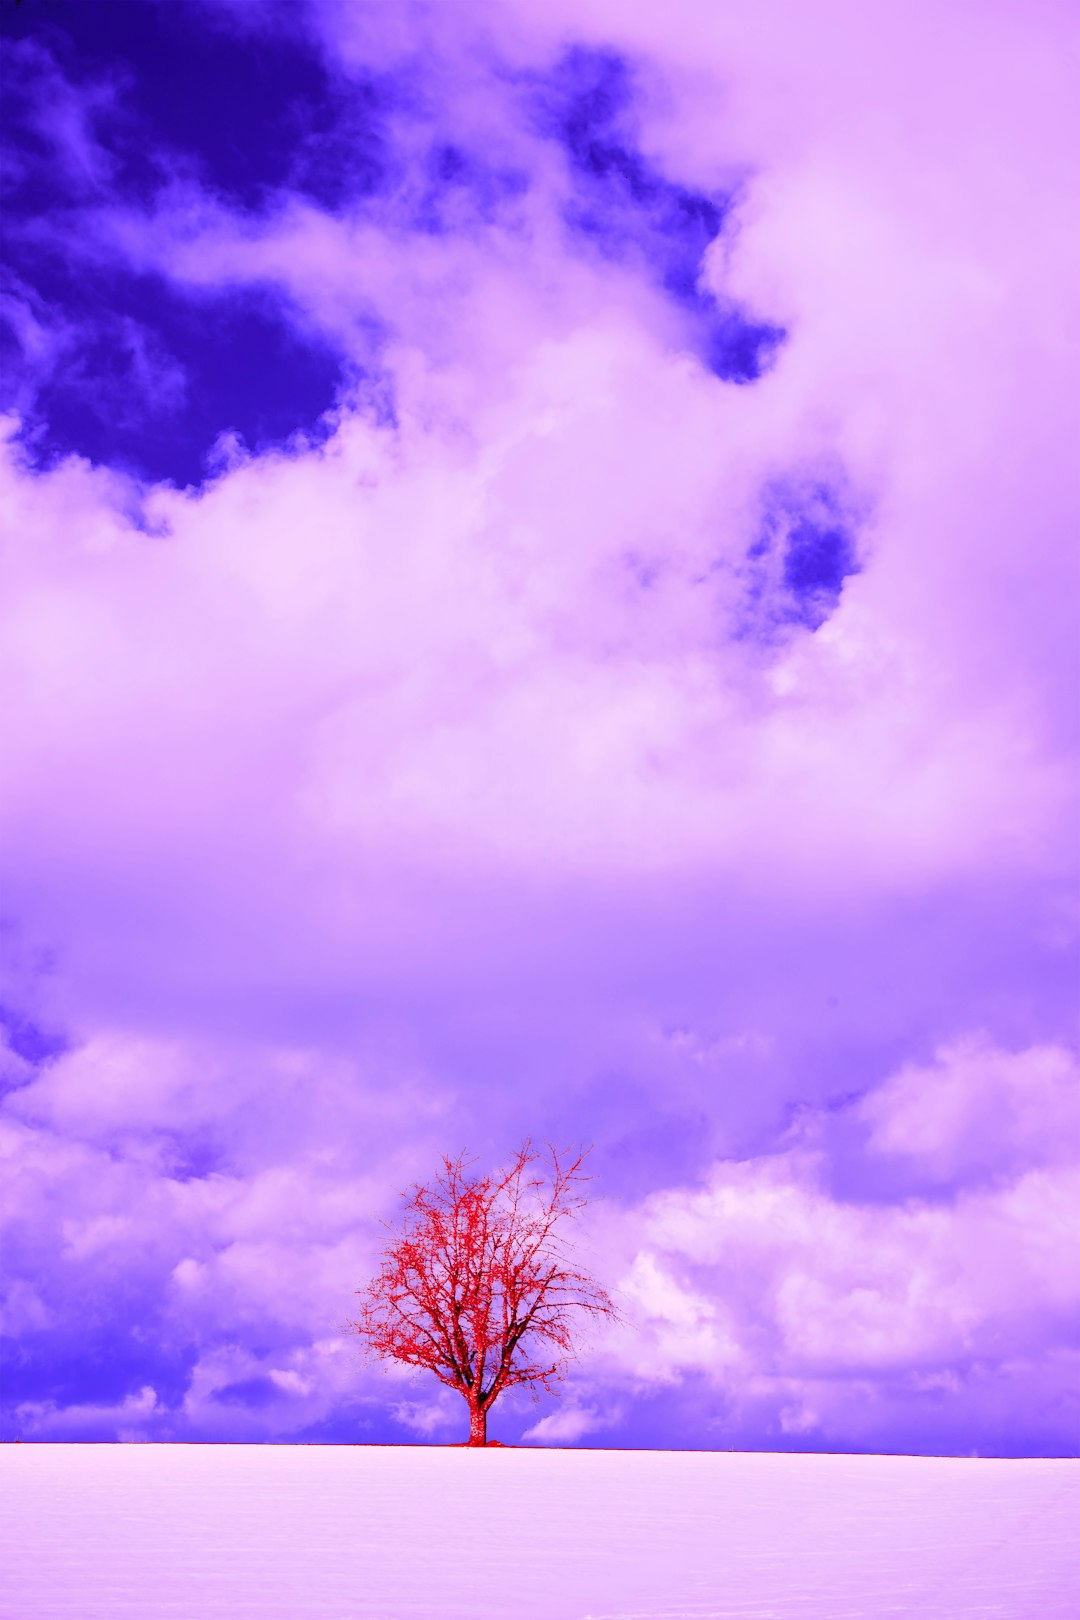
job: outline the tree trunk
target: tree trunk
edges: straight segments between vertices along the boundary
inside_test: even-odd
[[[487,1409],[470,1403],[470,1437],[468,1442],[470,1446],[485,1446],[487,1442]]]

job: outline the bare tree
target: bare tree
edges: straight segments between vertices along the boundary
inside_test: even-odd
[[[571,1326],[575,1316],[612,1317],[617,1313],[608,1295],[592,1278],[572,1266],[560,1228],[587,1203],[579,1191],[585,1150],[560,1152],[548,1144],[547,1174],[538,1172],[541,1156],[527,1139],[503,1172],[470,1176],[464,1154],[443,1160],[443,1168],[430,1185],[416,1184],[405,1193],[398,1223],[385,1223],[392,1234],[377,1274],[358,1292],[359,1310],[347,1328],[359,1335],[368,1354],[426,1369],[465,1398],[469,1410],[471,1446],[487,1445],[487,1415],[505,1389],[526,1384],[552,1392],[573,1352]]]

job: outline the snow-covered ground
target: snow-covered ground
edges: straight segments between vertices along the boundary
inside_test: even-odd
[[[331,1620],[488,1620],[836,1620],[912,1616],[925,1620],[1076,1620],[1080,1610],[1080,1462],[1053,1460],[1019,1461],[688,1453],[362,1447],[26,1444],[0,1446],[4,1563],[0,1608],[5,1620],[115,1620],[120,1617],[214,1620],[244,1616]]]

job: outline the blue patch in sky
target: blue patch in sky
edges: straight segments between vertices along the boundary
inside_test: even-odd
[[[567,51],[550,73],[532,83],[534,112],[539,129],[563,147],[575,190],[564,212],[569,227],[603,256],[643,267],[655,285],[682,310],[691,342],[708,370],[724,381],[749,384],[764,374],[786,334],[780,326],[752,319],[734,303],[722,303],[700,285],[704,253],[728,223],[733,201],[730,194],[706,194],[670,180],[649,163],[637,147],[633,128],[634,82],[628,63],[613,51],[575,47]]]
[[[146,479],[198,484],[206,474],[209,454],[222,433],[234,434],[253,451],[282,446],[298,434],[315,443],[328,433],[330,410],[354,375],[332,342],[306,330],[288,301],[265,286],[199,292],[105,259],[96,243],[84,257],[79,210],[104,203],[143,203],[177,165],[236,204],[254,206],[281,182],[335,194],[370,187],[378,164],[355,130],[370,105],[361,86],[336,134],[351,139],[352,166],[320,146],[341,99],[317,61],[294,40],[243,39],[198,23],[201,13],[133,0],[123,5],[28,8],[20,42],[9,45],[9,94],[3,154],[6,263],[0,281],[0,405],[20,412],[24,455],[40,468],[71,452]]]
[[[234,432],[253,451],[282,445],[300,431],[316,442],[329,431],[329,412],[347,376],[341,357],[328,343],[304,334],[286,303],[267,288],[187,293],[156,275],[67,264],[55,253],[32,250],[20,256],[21,296],[11,303],[5,344],[14,361],[4,372],[24,415],[20,441],[33,464],[44,467],[71,451],[145,479],[197,484],[206,473],[208,454],[222,432]],[[52,353],[48,365],[26,345],[26,315],[36,319]]]
[[[766,490],[757,536],[748,551],[744,573],[746,587],[738,633],[772,641],[792,626],[816,631],[832,614],[839,603],[845,579],[860,571],[857,540],[858,514],[841,489],[824,479],[775,483]]]
[[[528,177],[491,158],[433,137],[426,158],[405,167],[393,151],[392,120],[410,115],[408,95],[388,82],[333,73],[299,27],[232,31],[209,11],[144,0],[101,6],[45,2],[2,14],[10,52],[2,160],[7,264],[0,274],[0,408],[16,409],[23,421],[20,440],[29,464],[43,468],[72,452],[148,480],[197,485],[212,468],[211,452],[222,435],[234,435],[253,451],[324,439],[344,388],[361,391],[380,422],[393,422],[393,404],[377,358],[382,329],[372,314],[362,372],[329,338],[311,332],[289,300],[266,285],[201,291],[176,284],[167,274],[137,273],[92,236],[95,208],[121,206],[143,214],[178,175],[238,214],[259,218],[283,195],[299,192],[330,212],[370,207],[407,229],[436,234],[489,223],[524,191]]]
[[[117,207],[144,215],[177,178],[210,195],[236,216],[258,220],[296,191],[331,212],[360,210],[389,227],[433,235],[477,230],[495,222],[512,225],[530,176],[496,152],[467,149],[432,128],[418,158],[415,127],[401,144],[402,122],[422,117],[414,88],[375,75],[347,77],[331,67],[301,25],[303,11],[280,10],[275,27],[235,26],[205,7],[145,0],[99,5],[30,0],[1,14],[6,40],[6,107],[0,154],[7,266],[0,274],[0,405],[22,417],[21,443],[29,464],[44,468],[72,452],[147,480],[197,485],[212,469],[211,451],[222,435],[234,435],[253,452],[324,438],[344,389],[362,385],[383,422],[394,418],[378,363],[379,325],[372,315],[362,373],[332,340],[310,330],[291,301],[267,285],[196,291],[159,272],[137,271],[93,234],[96,209]],[[716,377],[750,383],[764,372],[784,334],[700,288],[702,257],[727,222],[731,201],[668,180],[642,155],[634,135],[634,82],[625,61],[611,51],[569,50],[549,74],[531,79],[534,124],[565,153],[571,186],[564,213],[576,241],[649,279],[680,313],[687,342]]]
[[[83,1405],[113,1407],[149,1384],[164,1404],[178,1403],[186,1392],[199,1351],[193,1346],[172,1344],[157,1314],[157,1302],[135,1294],[131,1285],[120,1284],[113,1298],[61,1286],[77,1330],[64,1340],[52,1329],[27,1329],[18,1337],[0,1337],[0,1357],[4,1370],[0,1426],[10,1439],[21,1432],[17,1407],[22,1401],[53,1402],[62,1407]],[[105,1416],[97,1433],[73,1426],[72,1438],[115,1438],[115,1419]],[[41,1261],[24,1268],[32,1287],[41,1290]],[[135,1325],[122,1325],[127,1312]],[[19,1275],[9,1260],[9,1273]]]
[[[177,162],[209,189],[245,209],[257,209],[281,186],[304,192],[331,207],[378,189],[384,183],[386,96],[374,78],[360,83],[335,74],[302,28],[254,27],[243,33],[207,8],[168,0],[109,0],[105,3],[34,1],[4,15],[4,32],[46,49],[71,85],[111,86],[114,94],[97,98],[93,131],[114,166],[113,185],[122,196],[145,196],[157,186],[163,161]]]

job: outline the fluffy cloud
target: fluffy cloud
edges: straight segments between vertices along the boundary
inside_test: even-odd
[[[525,1431],[522,1438],[535,1444],[572,1446],[586,1436],[596,1437],[612,1427],[620,1415],[618,1411],[599,1412],[595,1407],[569,1403],[542,1418]]]
[[[1080,1074],[1074,1054],[1060,1047],[1041,1046],[1019,1053],[1000,1051],[984,1039],[973,1039],[945,1048],[931,1066],[908,1065],[867,1098],[861,1112],[870,1129],[870,1147],[875,1151],[913,1161],[933,1179],[967,1181],[1011,1170],[1016,1164],[1053,1163],[1075,1159],[1080,1138]]]
[[[1076,1068],[1060,1048],[1008,1053],[974,1038],[952,1043],[931,1067],[901,1069],[843,1111],[862,1136],[869,1167],[884,1155],[919,1159],[913,1193],[856,1200],[837,1191],[827,1136],[836,1120],[800,1121],[804,1146],[715,1164],[699,1187],[674,1187],[625,1206],[603,1197],[588,1212],[580,1241],[617,1295],[623,1322],[585,1335],[568,1405],[534,1419],[511,1402],[501,1416],[532,1442],[561,1444],[620,1431],[637,1403],[700,1388],[698,1431],[773,1443],[891,1445],[906,1434],[919,1443],[1052,1446],[1068,1416],[1080,1297],[1067,1255],[1080,1183],[1075,1134],[1061,1135],[1076,1094]],[[55,1356],[79,1317],[71,1348],[90,1370],[103,1354],[116,1354],[114,1296],[122,1296],[146,1346],[137,1366],[169,1349],[152,1385],[76,1403],[66,1431],[64,1402],[17,1399],[9,1418],[23,1434],[228,1435],[367,1433],[382,1411],[406,1432],[429,1438],[457,1432],[456,1405],[405,1376],[400,1393],[360,1360],[341,1333],[350,1291],[372,1266],[379,1213],[392,1213],[390,1189],[429,1167],[415,1137],[395,1168],[368,1133],[342,1134],[342,1107],[303,1109],[309,1144],[269,1140],[250,1117],[256,1106],[288,1115],[287,1061],[265,1056],[258,1094],[230,1090],[232,1158],[247,1168],[196,1171],[177,1162],[171,1099],[184,1094],[188,1121],[220,1127],[223,1106],[177,1091],[180,1057],[112,1044],[57,1060],[46,1079],[9,1100],[30,1123],[5,1130],[9,1291],[4,1331]],[[161,1076],[156,1121],[120,1107],[131,1065]],[[1022,1127],[1001,1137],[977,1129],[1004,1111]],[[911,1112],[913,1094],[930,1089],[939,1105]],[[98,1100],[95,1111],[72,1107],[81,1085]],[[292,1060],[291,1073],[317,1085],[318,1074]],[[187,1057],[188,1080],[203,1070],[201,1053]],[[326,1137],[309,1143],[317,1120]]]
[[[754,183],[739,233],[719,236],[704,276],[790,323],[781,363],[751,390],[717,386],[623,265],[570,252],[550,219],[493,240],[450,230],[419,241],[376,215],[335,217],[302,200],[254,220],[217,209],[172,232],[170,204],[151,221],[171,277],[279,288],[310,319],[342,332],[368,308],[393,308],[394,431],[346,410],[330,445],[291,457],[242,458],[202,493],[156,492],[126,524],[135,494],[74,464],[35,478],[7,468],[14,534],[40,537],[16,551],[17,585],[5,611],[6,687],[21,694],[6,766],[8,815],[39,834],[43,865],[70,889],[69,821],[55,809],[55,777],[78,784],[80,862],[113,897],[123,892],[112,850],[248,917],[261,894],[355,940],[341,912],[384,916],[357,869],[417,864],[417,852],[438,848],[440,866],[611,877],[683,867],[719,884],[748,871],[764,886],[898,888],[977,870],[1055,869],[1075,802],[1057,748],[1067,656],[1063,619],[1027,582],[1048,567],[1060,578],[1065,489],[1041,448],[1059,410],[1057,350],[1045,343],[1033,277],[1060,260],[1057,216],[1033,195],[1020,229],[971,204],[947,214],[874,124],[865,143],[837,145],[838,122],[866,103],[851,63],[880,69],[890,45],[860,36],[845,62],[812,58],[800,146]],[[863,565],[816,636],[787,632],[778,647],[742,633],[768,491],[837,480],[855,492]],[[729,51],[740,65],[741,120],[794,72],[787,29],[765,72],[756,24],[720,25],[691,6],[678,37],[658,17],[615,24],[600,8],[580,19],[668,63],[673,39],[698,40],[718,73]],[[732,112],[712,131],[694,97],[634,131],[668,143],[650,162],[719,148],[742,127]],[[174,931],[178,903],[160,876],[146,927]],[[932,96],[925,117],[955,135],[956,107]],[[1032,388],[1022,397],[1009,383],[1021,346]],[[513,104],[488,95],[488,114],[509,127]],[[18,865],[14,892],[49,880]],[[1023,469],[1040,465],[1038,514]],[[971,71],[986,74],[997,57],[978,47]],[[833,74],[845,90],[838,108],[824,95]],[[553,211],[542,185],[528,207]]]
[[[322,452],[239,466],[202,495],[155,495],[146,516],[170,536],[153,541],[109,507],[109,482],[69,468],[31,480],[9,468],[13,510],[41,539],[16,557],[16,585],[4,608],[6,686],[19,695],[4,765],[8,842],[32,826],[40,859],[10,872],[11,892],[71,904],[81,884],[105,888],[126,929],[200,926],[190,907],[248,917],[271,897],[316,928],[348,927],[349,898],[372,865],[422,867],[433,850],[444,874],[501,868],[599,878],[697,868],[714,882],[735,871],[804,889],[924,883],[971,866],[1041,865],[1061,843],[1067,800],[1031,717],[1016,705],[925,668],[923,634],[896,623],[871,574],[849,583],[835,617],[763,668],[753,645],[730,640],[756,471],[732,426],[736,406],[681,361],[597,332],[541,350],[472,445],[415,424],[396,437],[351,420]],[[62,777],[78,794],[77,826],[54,790]],[[686,429],[665,449],[661,424],[672,413]]]
[[[1065,1263],[1080,1187],[1080,1136],[1072,1125],[1078,1074],[1070,1053],[1044,1047],[1013,1054],[970,1039],[950,1046],[933,1068],[904,1068],[851,1107],[868,1131],[868,1153],[899,1152],[918,1158],[932,1177],[966,1168],[975,1173],[945,1196],[939,1188],[887,1201],[843,1198],[830,1188],[833,1167],[826,1152],[806,1147],[714,1166],[703,1187],[652,1194],[631,1219],[603,1219],[601,1246],[623,1257],[619,1292],[627,1320],[604,1348],[627,1376],[645,1383],[703,1375],[722,1402],[715,1426],[738,1429],[751,1411],[767,1412],[773,1433],[879,1441],[904,1407],[916,1427],[926,1398],[949,1395],[954,1424],[974,1430],[993,1384],[1001,1388],[998,1434],[1048,1431],[1070,1405],[1067,1367],[1076,1363],[1080,1292],[1074,1268]],[[1016,1376],[1033,1387],[1024,1395],[1003,1393]],[[989,1170],[1005,1171],[981,1186],[977,1178]],[[1021,1403],[1010,1426],[1006,1400]]]
[[[113,1422],[126,1433],[140,1420],[146,1433],[216,1435],[241,1422],[254,1437],[274,1424],[291,1432],[316,1426],[331,1411],[347,1410],[363,1426],[364,1389],[373,1384],[340,1337],[352,1292],[372,1265],[382,1215],[390,1215],[396,1190],[427,1169],[437,1140],[424,1141],[423,1118],[433,1120],[440,1108],[399,1057],[390,1086],[391,1054],[384,1047],[377,1058],[383,1085],[365,1079],[362,1065],[330,1064],[304,1052],[207,1049],[113,1034],[72,1049],[7,1100],[0,1150],[5,1166],[4,1231],[10,1422],[22,1433],[53,1434],[67,1404],[21,1398],[37,1360],[79,1367],[79,1382],[101,1392],[101,1398],[75,1403],[74,1429],[106,1433]],[[156,1399],[130,1410],[128,1395],[106,1398],[139,1366],[150,1369]]]

